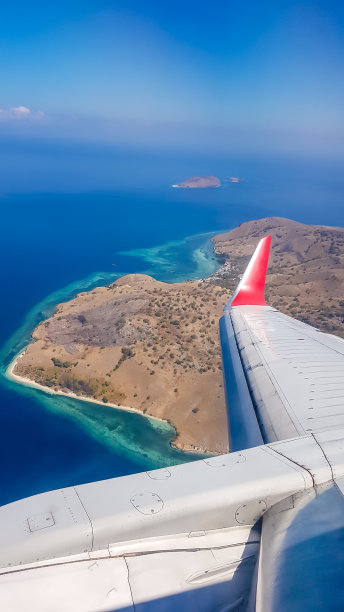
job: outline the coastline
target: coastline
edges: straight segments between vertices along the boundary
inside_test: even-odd
[[[157,417],[132,406],[125,406],[99,400],[92,397],[76,395],[73,391],[69,391],[55,390],[14,372],[17,363],[24,354],[31,343],[27,337],[27,342],[12,360],[5,370],[4,375],[10,380],[18,384],[44,392],[48,396],[64,397],[105,407],[128,413],[133,413],[148,418],[148,420],[157,423],[161,423],[170,428],[172,437],[169,441],[169,447],[179,452],[209,456],[217,455],[219,452],[200,446],[183,442],[183,436],[174,423],[168,418]],[[221,271],[223,267],[221,260],[216,252],[213,237],[217,235],[214,231],[194,235],[197,237],[201,236],[207,239],[209,252],[217,261],[217,269],[209,274],[207,268],[199,269],[200,275],[196,274],[198,281],[205,282]],[[139,256],[150,263],[155,263],[157,258],[162,258],[168,260],[168,254],[164,251],[172,246],[176,246],[177,242],[170,242],[165,244],[138,252],[136,250],[127,252],[125,254]],[[197,263],[201,249],[197,243],[197,248],[194,248],[192,258]],[[179,242],[183,244],[193,238],[193,236],[188,236]],[[90,290],[80,286],[78,293]],[[179,278],[172,281],[177,283],[184,282],[184,279]],[[202,262],[205,257],[202,250]],[[150,272],[146,270],[142,273],[146,274]],[[56,302],[54,310],[58,304]],[[102,284],[99,286],[107,286]]]
[[[72,392],[57,391],[22,376],[15,374],[14,370],[19,360],[24,354],[26,349],[25,349],[18,354],[8,367],[6,371],[6,377],[22,385],[37,389],[51,395],[55,395],[67,397],[90,403],[96,404],[127,412],[135,413],[145,418],[162,423],[167,424],[175,431],[175,437],[170,442],[171,448],[184,452],[188,452],[205,455],[214,455],[214,452],[200,447],[187,447],[184,445],[178,445],[179,432],[171,421],[150,415],[132,407],[114,404],[110,402],[105,403],[99,400],[86,396],[79,396]]]

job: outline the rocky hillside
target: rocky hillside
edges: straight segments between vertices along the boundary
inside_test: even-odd
[[[120,278],[113,284],[80,294],[74,299],[58,306],[55,314],[37,327],[33,334],[34,341],[15,365],[14,373],[52,389],[118,406],[132,408],[146,414],[169,420],[177,429],[176,443],[180,448],[222,453],[228,450],[227,424],[218,329],[218,322],[223,310],[260,238],[272,234],[272,249],[267,280],[267,299],[269,303],[284,312],[327,331],[343,336],[344,276],[344,230],[339,228],[308,226],[285,219],[271,218],[245,223],[228,233],[217,236],[213,239],[216,252],[223,264],[218,272],[204,281],[175,284],[162,283],[143,275],[131,275]]]
[[[101,287],[79,295],[69,302],[59,305],[55,314],[36,328],[33,335],[35,342],[29,346],[16,365],[14,373],[53,389],[121,406],[134,408],[144,413],[171,421],[179,433],[175,443],[182,449],[196,449],[214,452],[225,452],[228,448],[227,425],[218,330],[218,320],[229,297],[227,289],[200,282],[173,284],[162,283],[143,275],[124,276],[108,287]]]
[[[272,234],[272,244],[268,270],[266,295],[268,303],[274,306],[283,312],[313,325],[324,331],[344,337],[344,228],[306,225],[291,220],[280,218],[266,218],[244,223],[230,232],[216,236],[213,240],[216,253],[227,263],[213,278],[213,282],[229,289],[234,289],[259,239],[266,235]]]

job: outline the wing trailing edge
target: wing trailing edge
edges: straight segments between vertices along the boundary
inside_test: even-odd
[[[266,236],[260,240],[240,282],[233,296],[228,304],[228,307],[247,305],[266,305],[265,296],[264,297],[266,276],[270,250],[271,240],[271,236]]]

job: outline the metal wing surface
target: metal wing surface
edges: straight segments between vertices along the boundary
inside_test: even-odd
[[[252,430],[256,427],[256,443],[261,443],[259,433],[265,443],[344,427],[344,341],[340,338],[323,333],[313,327],[292,318],[265,304],[262,279],[258,290],[254,283],[256,277],[254,262],[260,259],[260,268],[266,269],[270,242],[268,237],[260,242],[249,265],[253,279],[249,274],[243,277],[244,283],[229,304],[220,323],[221,337],[225,367],[233,369],[233,359],[237,359],[244,372],[240,382],[230,375],[226,376],[229,416],[233,423],[231,430],[232,448],[252,446]],[[250,419],[246,434],[243,430],[244,423]],[[230,396],[240,392],[237,402]],[[247,404],[243,404],[242,397],[246,394]]]
[[[344,353],[344,342],[285,315],[265,304],[264,289],[271,237],[265,237],[260,243],[220,322],[220,329],[232,453],[191,463],[41,494],[0,507],[0,610],[6,612],[24,610],[37,612],[134,610],[138,612],[172,612],[176,609],[199,612],[257,611],[262,612],[301,612],[319,610],[344,610]]]
[[[344,341],[290,317],[267,305],[264,298],[264,288],[271,238],[266,236],[260,242],[241,281],[220,322],[220,332],[223,356],[232,448],[236,450],[273,442],[273,449],[308,470],[313,480],[313,487],[305,492],[291,495],[264,514],[262,522],[261,543],[253,607],[261,612],[270,610],[279,611],[343,610],[344,606],[343,580],[344,576],[344,487],[338,463],[344,460],[344,446],[341,434],[344,424]],[[325,480],[319,479],[319,467],[314,469],[312,456],[316,450],[321,453],[329,471]],[[306,453],[300,452],[299,443],[307,438],[313,446]]]

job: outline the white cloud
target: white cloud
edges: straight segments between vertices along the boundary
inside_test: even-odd
[[[45,112],[39,111],[32,111],[28,108],[24,106],[20,106],[16,107],[12,107],[7,109],[3,108],[0,108],[0,121],[30,120],[43,120],[46,116]]]
[[[31,115],[32,114],[29,108],[28,108],[24,106],[20,106],[18,107],[14,107],[8,110],[14,115],[12,116],[21,117],[26,117]]]

